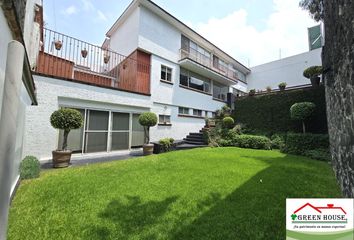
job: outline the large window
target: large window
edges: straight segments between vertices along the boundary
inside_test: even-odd
[[[184,52],[184,56],[185,55],[194,60],[205,65],[210,66],[211,58],[211,53],[207,50],[191,40],[186,37],[182,35],[181,38],[181,47]]]
[[[209,93],[210,93],[210,80],[207,79],[199,75],[186,70],[182,68],[181,67],[180,76],[180,84],[189,88],[204,92]]]
[[[189,108],[181,107],[179,107],[178,112],[179,110],[179,114],[185,115],[189,115]]]
[[[166,67],[168,66],[161,65],[161,80],[171,82],[172,80],[172,68]]]
[[[144,141],[144,129],[138,122],[139,114],[135,114],[119,112],[87,109],[77,109],[82,115],[84,119],[84,124],[82,128],[73,130],[70,133],[68,139],[68,148],[74,152],[79,153],[84,153],[105,152],[129,149],[129,147],[138,147],[143,145]],[[61,146],[63,141],[63,131],[60,131],[58,144]]]
[[[220,84],[216,82],[214,82],[213,87],[213,98],[220,99],[218,100],[226,101],[227,99],[227,94],[229,91],[229,87],[225,85]]]

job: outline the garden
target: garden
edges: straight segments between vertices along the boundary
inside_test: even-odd
[[[126,160],[71,168],[50,170],[42,172],[39,178],[22,181],[11,206],[8,236],[9,240],[42,239],[273,239],[285,239],[285,199],[293,197],[299,198],[314,197],[342,197],[332,170],[327,162],[312,160],[308,158],[285,154],[275,150],[260,150],[226,147],[224,148],[205,148],[182,151],[178,151]]]

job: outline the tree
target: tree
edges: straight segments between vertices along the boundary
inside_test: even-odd
[[[323,20],[324,15],[323,2],[325,0],[301,0],[299,4],[302,9],[307,10],[308,10],[312,18],[317,21]]]
[[[296,120],[302,121],[303,131],[303,133],[306,133],[305,121],[309,120],[312,117],[315,110],[316,106],[314,103],[310,102],[299,102],[301,103],[296,103],[291,106],[290,111],[291,119]]]
[[[346,0],[329,1],[321,0],[302,0],[299,5],[308,10],[315,20],[324,20],[325,42],[322,53],[323,78],[325,83],[328,127],[331,146],[332,164],[338,181],[344,196],[350,198],[354,198],[354,116],[353,112],[354,106],[354,32],[353,24],[354,20],[354,1]]]
[[[157,123],[157,117],[155,113],[149,112],[145,112],[139,116],[139,122],[144,128],[144,130],[145,144],[149,144],[150,140],[150,135],[149,133],[150,127],[155,126]]]
[[[51,117],[50,118],[50,122],[51,124],[54,128],[64,130],[63,136],[63,140],[62,149],[60,149],[64,151],[67,150],[67,141],[69,133],[72,129],[77,129],[83,126],[83,118],[80,112],[76,110],[68,108],[62,108],[52,113]]]

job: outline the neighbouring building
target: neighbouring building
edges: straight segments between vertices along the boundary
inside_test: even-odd
[[[25,152],[36,156],[43,160],[51,158],[51,151],[57,148],[62,140],[60,132],[52,128],[49,122],[51,113],[61,107],[69,107],[77,109],[81,112],[85,120],[83,128],[70,132],[68,143],[70,149],[79,155],[90,153],[106,153],[143,146],[143,130],[138,121],[139,114],[146,111],[151,111],[157,114],[159,118],[158,126],[151,128],[151,140],[155,141],[167,137],[182,139],[190,132],[197,132],[205,125],[204,117],[212,117],[215,111],[226,104],[228,94],[234,88],[247,92],[246,76],[250,70],[154,3],[148,0],[134,0],[106,34],[106,39],[101,48],[42,27],[41,44],[34,76],[37,90],[38,106],[29,107],[27,111],[25,146]]]
[[[35,92],[35,87],[31,72],[31,67],[35,62],[37,52],[33,46],[36,43],[39,31],[39,23],[42,9],[42,5],[41,1],[31,0],[24,1],[18,0],[0,0],[0,28],[1,32],[0,43],[0,240],[6,239],[7,225],[7,219],[10,197],[14,191],[19,179],[19,165],[24,155],[23,148],[26,116],[25,111],[27,106],[36,105],[37,103]]]

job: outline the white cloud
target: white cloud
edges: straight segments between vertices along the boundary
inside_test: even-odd
[[[63,11],[62,13],[66,15],[70,15],[74,14],[78,12],[76,7],[73,5],[70,6]]]
[[[90,1],[92,0],[81,0],[81,1],[83,5],[83,9],[86,11],[90,11],[95,9],[95,8],[92,2]]]
[[[104,13],[102,11],[98,10],[97,9],[98,20],[107,21],[108,20]]]
[[[247,11],[243,9],[236,11],[229,15],[223,18],[211,18],[205,23],[200,23],[195,26],[196,30],[212,42],[246,65],[250,64],[252,66],[279,59],[279,52],[281,48],[282,58],[303,52],[308,51],[307,32],[307,28],[316,24],[309,16],[307,12],[300,9],[297,0],[273,0],[274,7],[275,11],[265,20],[266,26],[262,31],[258,30],[247,22],[248,16]]]

